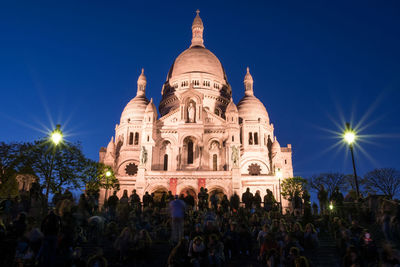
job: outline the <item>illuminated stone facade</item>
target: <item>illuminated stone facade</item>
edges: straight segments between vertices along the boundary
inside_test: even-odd
[[[236,106],[232,99],[232,90],[221,63],[215,55],[204,46],[203,35],[204,26],[198,12],[192,24],[192,45],[177,57],[169,70],[166,81],[162,87],[162,99],[159,105],[160,117],[154,103],[146,97],[146,79],[143,70],[138,79],[136,96],[128,103],[122,113],[120,121],[115,128],[115,133],[107,147],[100,150],[100,161],[112,167],[121,184],[120,196],[125,188],[130,193],[134,188],[141,196],[146,192],[169,190],[176,194],[188,192],[198,194],[200,187],[207,187],[210,193],[215,190],[230,195],[235,191],[241,195],[248,186],[254,194],[258,189],[263,197],[267,188],[271,190],[279,202],[279,180],[276,174],[278,169],[284,178],[293,176],[291,144],[284,147],[280,146],[274,133],[274,126],[270,121],[266,108],[254,94],[253,87],[253,79],[248,68],[244,80],[244,96]]]

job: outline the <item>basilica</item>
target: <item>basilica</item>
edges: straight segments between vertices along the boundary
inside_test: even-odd
[[[125,189],[130,193],[134,188],[141,197],[146,191],[150,193],[157,192],[170,191],[174,194],[188,194],[197,195],[201,187],[207,188],[210,194],[223,193],[229,196],[235,192],[241,195],[248,187],[253,194],[259,191],[262,198],[269,188],[279,202],[280,182],[285,178],[293,176],[292,157],[292,146],[281,147],[274,133],[274,126],[263,103],[256,96],[257,88],[253,88],[253,79],[248,67],[244,77],[244,95],[237,105],[232,101],[232,90],[222,65],[218,58],[205,47],[203,36],[204,26],[198,10],[192,25],[192,38],[190,47],[181,53],[172,64],[162,88],[162,99],[157,108],[154,102],[146,96],[146,77],[143,69],[138,79],[136,96],[129,101],[122,112],[119,124],[115,125],[115,134],[106,147],[100,149],[100,162],[111,167],[120,183],[119,196]],[[235,89],[236,93],[241,93],[241,89]]]

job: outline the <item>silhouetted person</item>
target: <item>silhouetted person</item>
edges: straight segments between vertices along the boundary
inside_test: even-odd
[[[337,208],[341,208],[343,204],[344,198],[342,193],[340,192],[338,187],[335,187],[335,190],[333,191],[330,199]]]
[[[62,198],[65,199],[67,199],[73,202],[74,200],[73,201],[73,196],[71,192],[70,193],[69,189],[66,189],[64,193]]]
[[[261,198],[260,193],[261,192],[257,191],[253,198],[253,203],[252,203],[257,209],[261,207]]]
[[[245,205],[246,210],[247,209],[251,208],[253,200],[253,194],[251,193],[249,188],[247,188],[245,193],[242,194],[242,201]]]
[[[227,212],[229,208],[230,203],[228,199],[226,194],[224,194],[222,199],[221,202],[221,206],[223,210],[223,212]]]
[[[323,185],[321,183],[318,193],[318,198],[320,205],[320,213],[323,214],[325,213],[327,206],[328,198],[328,194],[326,190],[325,190]]]
[[[184,199],[185,203],[189,206],[194,207],[195,203],[194,197],[188,192],[187,193],[187,194],[185,198]]]
[[[160,200],[160,208],[164,208],[166,207],[167,199],[168,198],[165,192],[163,192]]]
[[[171,217],[171,225],[172,229],[171,236],[172,241],[177,243],[183,236],[184,224],[185,207],[186,207],[185,203],[176,196],[174,201],[169,202],[169,206]]]
[[[55,266],[56,254],[57,238],[61,228],[61,221],[60,217],[55,214],[52,209],[47,216],[43,220],[41,226],[41,230],[44,235],[42,246],[39,253],[39,257],[40,266]]]
[[[264,197],[264,208],[267,212],[272,210],[273,206],[275,203],[276,202],[273,194],[271,190],[269,189],[266,190],[266,195]]]
[[[201,210],[205,208],[206,206],[206,196],[207,198],[205,191],[203,187],[202,188],[201,186],[200,191],[198,194],[198,204],[199,210]]]
[[[109,197],[107,203],[107,204],[110,214],[111,217],[114,218],[116,213],[116,209],[119,202],[119,199],[117,195],[117,191],[114,191],[112,196]]]
[[[217,210],[219,199],[217,194],[215,193],[211,195],[210,199],[211,205],[215,212]]]
[[[144,196],[143,197],[143,206],[144,208],[148,207],[152,204],[153,200],[151,195],[148,195],[150,194],[146,191]]]
[[[140,209],[140,198],[138,194],[137,195],[136,190],[135,188],[132,192],[131,196],[130,197],[130,203],[132,208],[136,210],[139,209]]]
[[[234,192],[234,193],[230,198],[230,204],[231,208],[236,210],[236,212],[239,208],[240,204],[240,199],[236,192]]]

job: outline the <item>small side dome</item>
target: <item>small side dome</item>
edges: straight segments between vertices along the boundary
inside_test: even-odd
[[[129,102],[125,107],[121,115],[121,119],[120,120],[121,124],[124,123],[134,121],[142,121],[143,119],[146,108],[149,102],[145,95],[145,91],[147,82],[146,77],[144,74],[144,69],[142,69],[142,71],[138,78],[137,83],[137,92],[135,97],[129,101]]]
[[[146,108],[145,113],[151,113],[151,112],[155,114],[157,114],[157,110],[155,105],[154,104],[152,97]]]
[[[231,100],[226,109],[226,113],[238,113],[238,111],[237,107],[233,101],[232,97]]]
[[[245,120],[252,120],[256,121],[261,118],[263,122],[264,121],[267,121],[265,122],[269,123],[269,116],[266,109],[264,105],[257,97],[253,96],[246,96],[242,98],[238,104],[237,109],[238,107],[239,117],[240,117]]]
[[[269,123],[269,117],[266,109],[264,105],[258,98],[254,96],[253,87],[253,79],[249,71],[249,69],[247,66],[247,71],[244,80],[245,92],[245,96],[239,101],[238,106],[239,117],[240,117],[244,120],[257,121]]]
[[[126,106],[123,111],[121,115],[121,123],[124,123],[128,121],[128,119],[131,121],[140,121],[143,119],[145,111],[149,102],[145,95],[140,95],[142,96],[137,96],[130,101]]]
[[[112,136],[111,139],[108,145],[107,146],[107,152],[112,153],[114,153],[115,147],[114,141]]]
[[[279,142],[278,143],[276,136],[275,139],[272,145],[271,150],[272,153],[278,153],[282,150],[281,149]]]

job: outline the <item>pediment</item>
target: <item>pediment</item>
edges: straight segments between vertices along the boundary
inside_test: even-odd
[[[174,110],[165,115],[158,120],[161,123],[165,125],[166,124],[176,124],[180,119],[180,114],[179,112],[180,108],[178,108]]]
[[[221,125],[221,126],[226,124],[226,123],[225,119],[203,108],[203,120],[205,125]]]
[[[197,101],[194,101],[198,104],[202,104],[204,96],[204,94],[196,90],[191,86],[190,88],[184,91],[179,93],[179,99],[181,103],[185,103],[187,99],[197,99]]]

